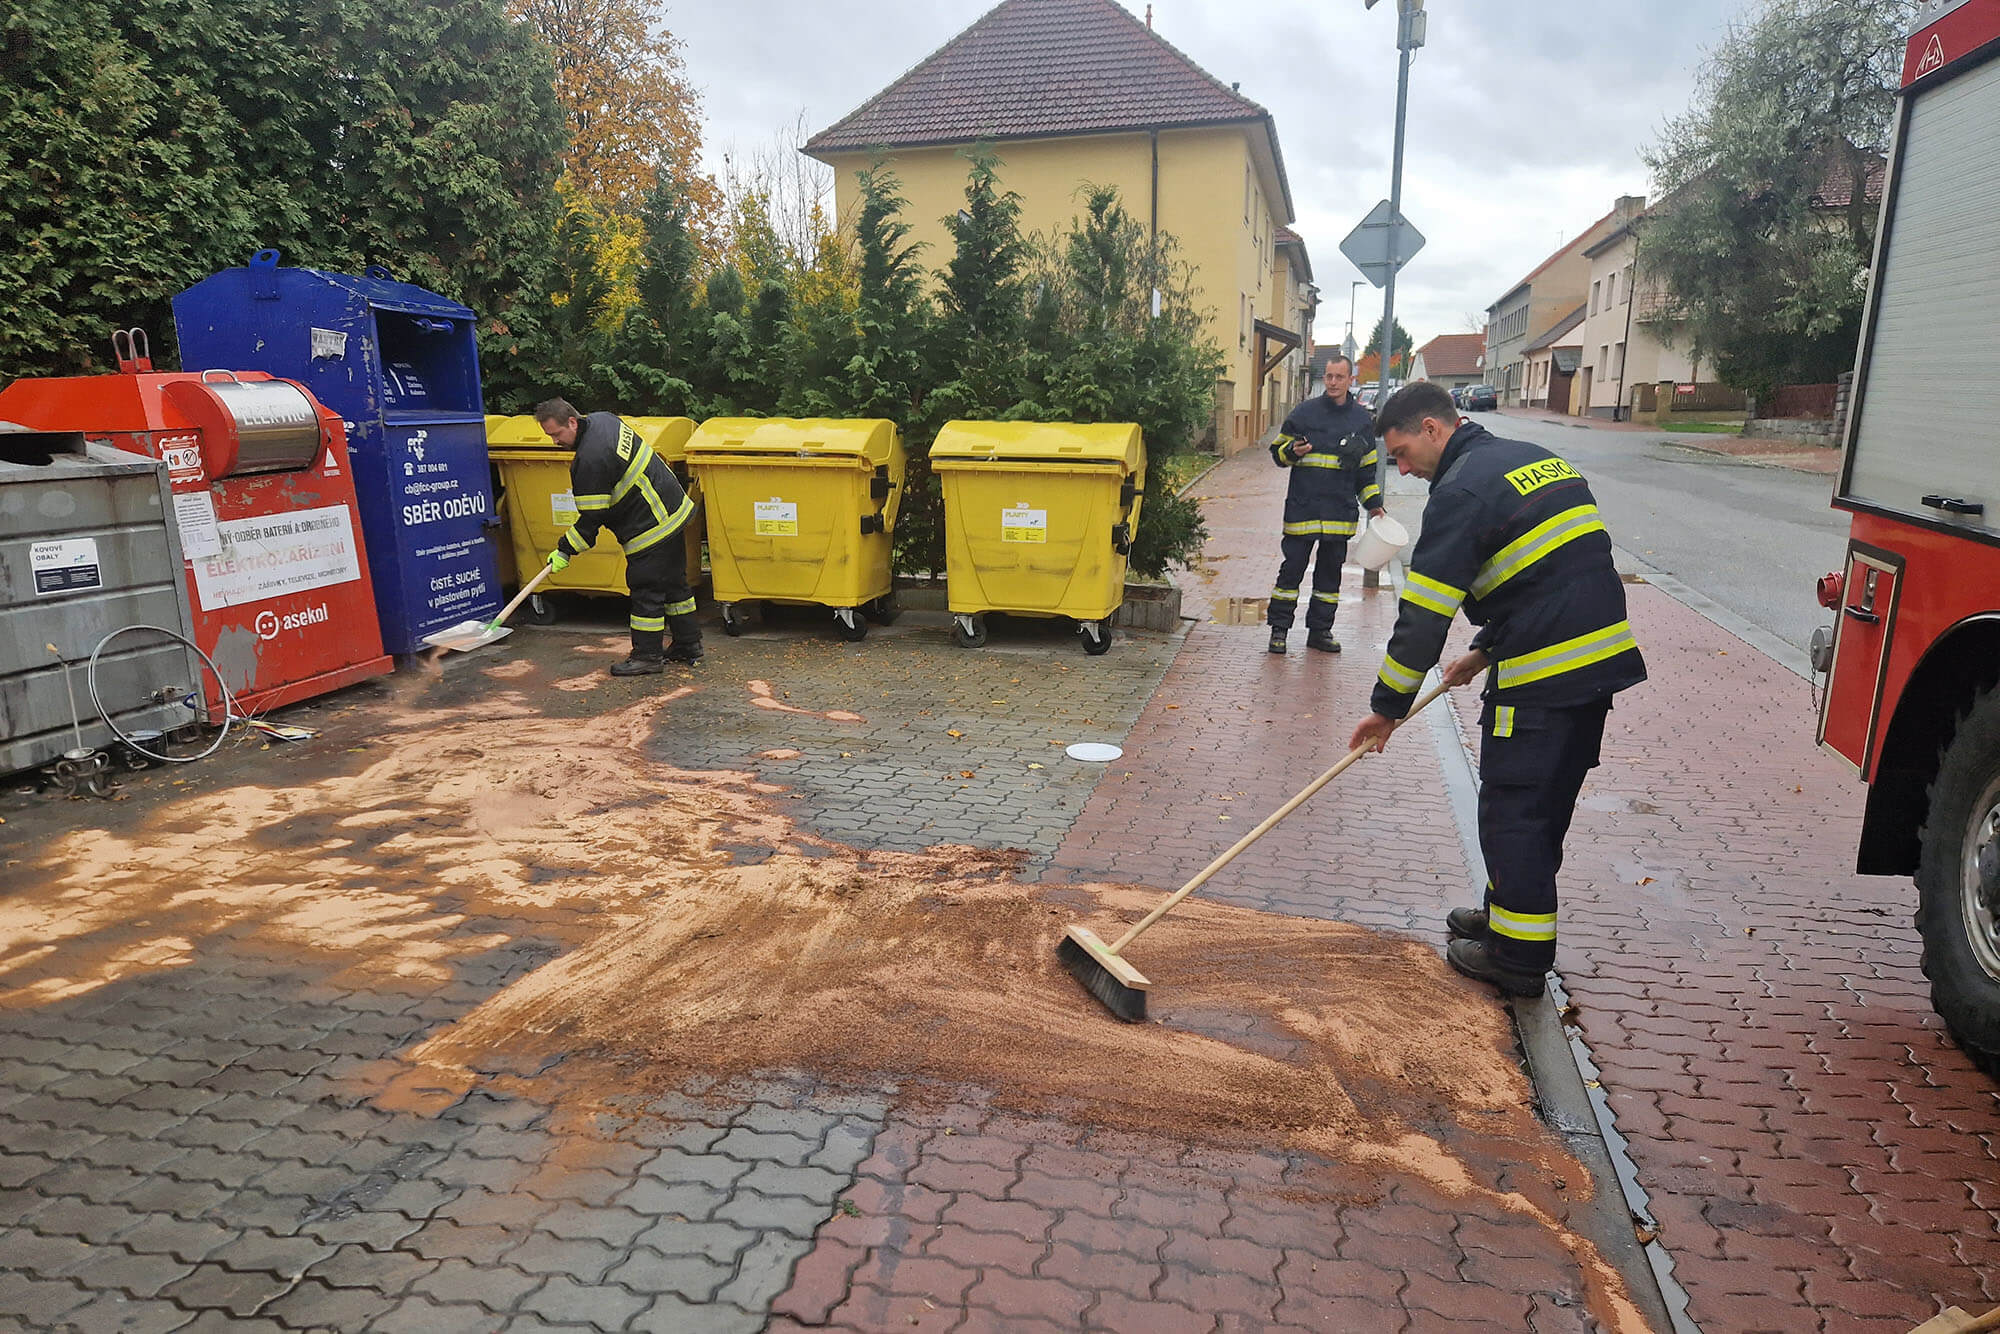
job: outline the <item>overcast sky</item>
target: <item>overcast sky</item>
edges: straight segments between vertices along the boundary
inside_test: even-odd
[[[1398,318],[1420,343],[1440,332],[1459,332],[1561,244],[1608,211],[1617,195],[1648,192],[1641,152],[1665,118],[1686,108],[1702,58],[1751,0],[1430,0],[1429,41],[1413,61],[1403,212],[1429,241],[1399,279]],[[1336,342],[1345,330],[1354,271],[1337,249],[1340,241],[1389,188],[1395,73],[1393,0],[1366,11],[1361,0],[1154,0],[1154,29],[1221,81],[1234,82],[1275,115],[1297,214],[1323,297],[1316,336]],[[974,21],[998,0],[675,0],[667,16],[705,101],[707,152],[718,170],[721,152],[759,150],[803,112],[810,133],[839,119]],[[1379,289],[1361,288],[1357,338],[1366,337],[1381,312]],[[1123,0],[1129,10],[1143,15],[1145,0]]]

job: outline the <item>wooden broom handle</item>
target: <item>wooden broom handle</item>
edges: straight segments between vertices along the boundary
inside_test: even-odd
[[[488,628],[500,626],[517,609],[554,570],[554,565],[545,563],[542,569],[532,580],[525,584],[515,596],[492,621],[488,622]]]
[[[1985,1332],[2000,1330],[2000,1307],[1996,1307],[1985,1314],[1975,1318],[1969,1323],[1961,1327],[1961,1334],[1985,1334]]]
[[[1352,750],[1312,783],[1265,819],[1181,888],[1161,903],[1108,948],[1108,952],[1116,956],[1136,938],[1300,806],[1370,751],[1371,747],[1363,746]],[[1441,679],[1439,684],[1419,698],[1403,719],[1397,721],[1391,734],[1447,690]]]

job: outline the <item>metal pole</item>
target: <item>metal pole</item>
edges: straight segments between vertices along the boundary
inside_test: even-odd
[[[1400,238],[1401,198],[1413,15],[1421,8],[1422,0],[1400,0],[1397,37],[1399,65],[1395,112],[1388,264],[1378,377],[1378,410],[1388,397],[1393,361],[1396,285],[1399,262],[1397,243]],[[1386,455],[1380,455],[1377,464],[1377,483],[1386,501],[1387,489]],[[1381,586],[1380,571],[1364,571],[1363,586],[1372,588]]]

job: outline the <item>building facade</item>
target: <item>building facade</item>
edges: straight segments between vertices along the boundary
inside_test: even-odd
[[[1620,199],[1619,206],[1550,255],[1544,262],[1487,308],[1486,363],[1488,382],[1497,387],[1502,405],[1522,406],[1527,402],[1526,354],[1528,347],[1543,338],[1586,298],[1590,265],[1584,253],[1627,219],[1620,212],[1628,206],[1643,208],[1643,200]]]
[[[1288,396],[1283,367],[1303,359],[1311,282],[1302,239],[1294,247],[1280,236],[1295,215],[1275,125],[1267,110],[1214,78],[1113,0],[1005,0],[944,46],[806,144],[805,151],[835,169],[838,215],[849,224],[857,211],[858,173],[878,159],[896,174],[920,262],[935,269],[948,261],[953,246],[944,220],[963,207],[969,147],[992,144],[1003,188],[1020,196],[1022,230],[1055,238],[1068,233],[1086,186],[1116,186],[1127,212],[1152,234],[1171,234],[1191,269],[1211,335],[1228,362],[1217,396],[1217,447],[1228,453],[1252,443],[1275,402],[1267,382],[1279,377],[1278,399]]]
[[[1524,397],[1526,406],[1567,414],[1574,411],[1572,388],[1581,362],[1581,344],[1577,341],[1579,327],[1584,322],[1586,307],[1581,305],[1560,320],[1540,338],[1533,341],[1524,350]]]
[[[1438,335],[1416,351],[1411,378],[1431,381],[1449,390],[1482,383],[1485,367],[1485,336],[1478,333]]]

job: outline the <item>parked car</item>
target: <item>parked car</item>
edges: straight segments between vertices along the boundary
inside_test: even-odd
[[[1492,386],[1483,384],[1470,387],[1464,391],[1461,406],[1465,411],[1495,411],[1498,406],[1496,389]]]
[[[1379,395],[1379,388],[1372,384],[1362,386],[1357,396],[1358,401],[1362,407],[1372,409],[1376,406]]]
[[[1450,394],[1454,406],[1462,409],[1464,405],[1464,397],[1467,391],[1471,386],[1460,385],[1451,387]]]

